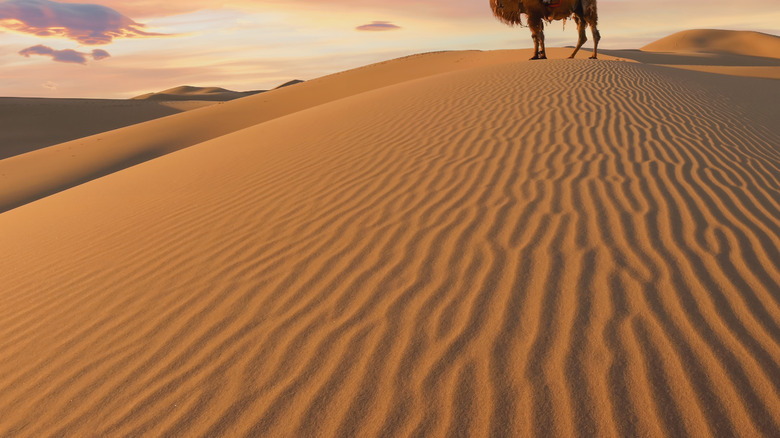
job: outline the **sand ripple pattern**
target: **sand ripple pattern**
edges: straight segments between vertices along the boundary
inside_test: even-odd
[[[0,215],[0,243],[10,250],[0,256],[3,309],[0,318],[0,436],[508,436],[780,436],[780,137],[748,120],[724,97],[660,68],[618,61],[553,60],[543,63],[515,63],[441,75],[380,89],[287,116],[184,150]],[[25,232],[24,222],[75,203],[91,213],[78,219],[58,217],[34,234]]]

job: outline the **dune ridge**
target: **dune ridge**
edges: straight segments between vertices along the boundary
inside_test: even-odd
[[[685,80],[690,73],[619,61],[553,60],[542,63],[498,63],[388,84],[251,125],[0,214],[0,281],[6,286],[0,344],[0,405],[9,407],[0,421],[0,435],[377,436],[780,436],[780,154],[778,133],[752,120],[708,83]]]

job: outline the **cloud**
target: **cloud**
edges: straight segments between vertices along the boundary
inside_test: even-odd
[[[25,49],[19,52],[19,54],[28,58],[34,55],[51,57],[55,62],[72,63],[86,65],[89,57],[97,61],[110,57],[110,54],[104,50],[98,49],[94,50],[90,53],[81,52],[70,49],[60,50],[56,50],[50,47],[42,45],[37,45]]]
[[[94,49],[91,54],[92,57],[95,61],[99,61],[107,58],[111,56],[107,51],[100,49]]]
[[[143,17],[147,18],[156,17],[160,17],[190,13],[206,9],[218,9],[226,7],[232,8],[237,7],[244,7],[254,9],[264,6],[262,1],[254,0],[225,0],[217,2],[213,0],[171,0],[167,1],[153,0],[86,0],[91,3],[105,6],[121,12],[126,15],[134,17]],[[58,0],[62,3],[74,4],[79,3],[83,3],[85,0]]]
[[[61,3],[49,0],[7,0],[0,3],[0,26],[13,31],[31,34],[44,37],[52,36],[69,38],[85,45],[97,45],[111,43],[114,38],[160,35],[140,30],[144,25],[138,23],[111,8],[95,4],[71,4]]]
[[[356,30],[363,31],[384,31],[397,30],[402,28],[392,23],[387,21],[373,21],[372,23],[363,25],[356,27]]]
[[[69,49],[63,50],[55,50],[49,47],[41,45],[38,45],[24,49],[18,53],[23,56],[28,57],[35,55],[46,56],[51,57],[54,61],[68,63],[73,63],[86,64],[87,61],[86,54]]]

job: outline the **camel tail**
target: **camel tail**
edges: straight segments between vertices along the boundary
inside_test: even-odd
[[[494,15],[497,19],[506,24],[514,26],[515,25],[522,25],[521,14],[525,13],[525,10],[521,0],[490,0],[490,5]]]

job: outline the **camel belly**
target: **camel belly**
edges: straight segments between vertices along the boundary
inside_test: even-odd
[[[547,21],[553,21],[566,19],[572,15],[572,11],[566,9],[560,8],[548,8],[545,12],[545,17]]]

